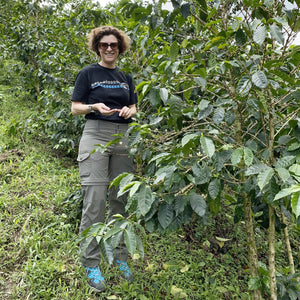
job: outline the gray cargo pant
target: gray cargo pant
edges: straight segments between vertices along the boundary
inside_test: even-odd
[[[87,120],[83,132],[79,147],[78,161],[83,195],[83,202],[82,215],[80,227],[80,233],[95,223],[101,222],[105,222],[106,201],[109,205],[108,219],[117,214],[125,215],[126,195],[117,198],[118,189],[114,188],[108,189],[109,182],[123,172],[134,172],[134,166],[133,159],[128,156],[127,140],[124,136],[128,128],[128,124],[122,124],[99,120]],[[82,265],[90,267],[94,267],[99,264],[101,257],[98,244],[95,238],[90,244],[81,259]],[[124,241],[116,250],[114,254],[116,259],[123,261],[127,261],[128,252],[125,246]],[[109,142],[116,139],[116,135],[121,133],[124,134],[120,141],[109,146],[104,153],[98,151],[91,153],[99,144],[104,145]]]

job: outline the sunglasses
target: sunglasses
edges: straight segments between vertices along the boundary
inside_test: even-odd
[[[110,43],[100,42],[100,44],[99,44],[101,49],[103,50],[107,50],[108,46],[109,47],[113,50],[116,50],[118,47],[118,43],[116,42]]]

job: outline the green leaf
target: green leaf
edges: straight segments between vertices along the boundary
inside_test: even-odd
[[[201,195],[197,194],[194,192],[193,192],[189,194],[190,198],[190,204],[194,212],[201,217],[203,217],[204,216],[206,211],[207,205],[205,201]]]
[[[132,227],[132,225],[131,225],[127,227],[124,233],[124,241],[127,249],[130,254],[133,255],[135,253],[137,245],[137,242],[136,235]]]
[[[179,46],[176,40],[171,44],[170,51],[170,57],[172,61],[175,61],[177,58],[179,51]]]
[[[136,236],[137,248],[138,252],[142,259],[144,258],[144,249],[143,244],[141,239],[137,234]]]
[[[282,45],[284,44],[284,37],[282,32],[280,28],[276,25],[271,25],[270,28],[270,33],[272,37],[273,38],[279,43]]]
[[[236,33],[235,36],[236,41],[237,45],[242,46],[246,43],[247,39],[247,37],[242,29],[239,28]]]
[[[240,94],[244,96],[247,95],[250,90],[252,86],[250,78],[249,79],[248,75],[246,75],[242,76],[242,77],[238,83],[237,89]]]
[[[213,120],[215,124],[219,125],[223,120],[225,115],[225,111],[223,107],[218,107],[215,111],[213,116]]]
[[[110,266],[112,264],[114,259],[113,254],[113,250],[111,246],[107,242],[102,239],[101,240],[99,244],[101,253],[106,261],[107,261]]]
[[[293,164],[289,169],[290,172],[296,176],[300,176],[300,165],[299,163],[297,164]]]
[[[166,104],[168,100],[169,94],[168,90],[165,88],[160,88],[160,89],[159,93],[162,101]]]
[[[170,225],[172,221],[174,216],[174,212],[172,206],[165,202],[163,202],[160,206],[158,212],[158,218],[159,222],[163,229],[165,229]]]
[[[106,236],[105,234],[105,239],[106,241],[112,248],[113,249],[117,248],[120,244],[123,236],[123,229],[119,228],[122,230],[116,233],[106,240]]]
[[[186,17],[190,16],[190,5],[189,3],[185,3],[181,5],[181,13],[184,18],[188,18]]]
[[[215,147],[213,141],[209,138],[202,136],[200,139],[201,146],[205,154],[209,156],[210,157],[212,157],[215,152]]]
[[[297,219],[300,215],[300,192],[297,192],[293,194],[291,198],[291,205],[293,213],[297,216],[296,217]]]
[[[137,191],[142,183],[143,182],[135,181],[131,184],[133,184],[130,189],[129,196],[130,197],[132,197]]]
[[[280,178],[283,182],[285,182],[290,178],[290,174],[288,170],[284,168],[276,168],[276,170]]]
[[[145,216],[150,209],[152,204],[153,203],[155,199],[153,195],[150,187],[145,185],[142,185],[142,186],[139,193],[135,195],[138,195],[138,206],[143,216]]]
[[[273,168],[267,167],[259,173],[257,179],[258,186],[259,186],[261,190],[269,183],[274,174],[274,172]]]
[[[177,216],[184,211],[185,208],[188,202],[188,197],[183,195],[184,196],[179,195],[181,196],[176,196],[174,202],[174,207],[176,216]]]
[[[276,168],[287,168],[293,164],[296,158],[295,156],[284,156],[284,157],[278,160],[275,165]]]
[[[242,147],[240,147],[236,149],[232,152],[231,159],[231,163],[235,166],[236,166],[240,163],[244,153],[244,151]]]
[[[119,187],[118,197],[119,197],[128,191],[126,190],[132,186],[132,182],[131,182],[134,177],[134,175],[132,174],[127,174],[126,172],[126,176],[123,177],[120,182]]]
[[[263,89],[267,87],[268,81],[266,76],[264,72],[262,71],[259,71],[255,72],[252,76],[252,82],[258,87]]]
[[[244,149],[244,159],[246,166],[250,166],[252,164],[254,157],[252,150],[246,147]]]
[[[209,184],[208,188],[208,192],[209,194],[212,199],[216,199],[219,193],[220,193],[221,185],[219,180],[217,179],[212,180]]]
[[[106,241],[111,238],[111,237],[115,235],[121,231],[122,231],[122,228],[117,227],[113,227],[115,228],[112,228],[106,233],[104,237],[104,241]]]
[[[196,84],[200,86],[204,89],[205,88],[207,84],[207,80],[205,78],[198,76],[200,77],[194,77],[194,80]],[[208,101],[207,105],[209,103]]]
[[[177,117],[182,115],[182,111],[183,105],[182,99],[180,97],[173,95],[172,95],[168,101],[168,102],[170,105],[171,110],[172,114],[172,116]]]
[[[198,134],[188,134],[186,135],[182,138],[181,143],[182,147],[183,147],[190,142],[190,141],[199,136]]]
[[[288,196],[291,194],[292,194],[292,192],[290,188],[287,188],[283,189],[275,195],[274,200],[275,201]]]
[[[255,30],[253,36],[253,38],[254,42],[261,46],[265,40],[267,34],[266,27],[263,25],[259,25]]]

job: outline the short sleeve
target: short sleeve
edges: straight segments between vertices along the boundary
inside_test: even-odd
[[[88,77],[88,73],[82,70],[78,73],[78,74],[75,81],[75,84],[72,96],[72,101],[76,101],[86,103],[88,103],[88,100],[90,89]]]
[[[138,103],[137,102],[137,95],[135,91],[135,86],[133,82],[133,80],[131,76],[127,74],[126,77],[129,87],[130,93],[130,105]]]

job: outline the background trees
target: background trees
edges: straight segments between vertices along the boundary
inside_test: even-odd
[[[256,300],[261,298],[261,291],[267,290],[273,300],[277,297],[277,285],[281,294],[294,297],[283,284],[284,274],[275,273],[275,250],[276,232],[284,230],[291,274],[295,273],[292,249],[289,239],[289,227],[299,226],[300,205],[299,170],[299,46],[292,43],[300,24],[298,2],[290,1],[294,8],[286,1],[213,1],[191,0],[187,2],[172,0],[173,11],[163,10],[163,1],[151,3],[132,2],[124,0],[106,10],[100,10],[89,1],[50,1],[45,5],[38,1],[13,1],[2,5],[5,11],[13,11],[12,17],[5,16],[12,26],[6,29],[2,27],[5,47],[3,54],[6,59],[13,52],[20,72],[21,86],[28,91],[27,97],[35,100],[37,107],[28,123],[17,125],[27,131],[28,126],[43,128],[39,133],[40,138],[51,140],[55,148],[73,153],[82,124],[81,119],[69,117],[69,101],[75,76],[79,68],[95,59],[86,50],[85,37],[89,29],[101,24],[113,24],[126,31],[132,37],[132,50],[120,60],[120,67],[134,75],[139,95],[139,116],[130,129],[130,143],[138,164],[137,174],[124,174],[112,183],[120,186],[120,193],[129,192],[128,210],[131,218],[117,220],[119,230],[109,227],[94,228],[102,238],[101,245],[106,258],[111,261],[111,250],[117,243],[121,231],[125,231],[127,244],[133,255],[137,248],[142,253],[142,243],[135,230],[161,231],[174,230],[195,220],[205,223],[208,218],[229,211],[238,226],[244,221],[248,241],[250,277],[249,286]],[[268,230],[269,242],[269,282],[264,281],[256,247],[255,226],[262,226]]]

